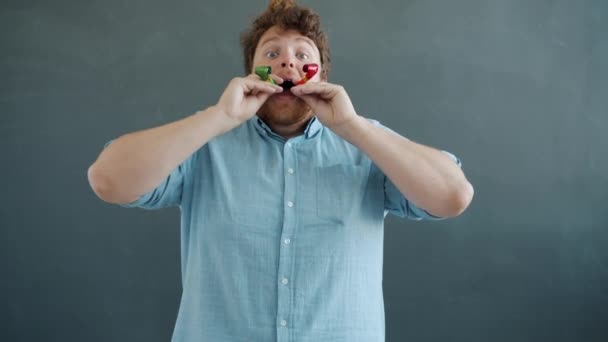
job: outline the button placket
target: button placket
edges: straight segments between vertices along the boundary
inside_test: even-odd
[[[294,262],[294,250],[291,243],[295,228],[297,208],[296,178],[295,175],[296,166],[295,161],[296,148],[292,142],[286,142],[283,149],[284,185],[283,202],[285,207],[283,221],[283,228],[281,238],[281,246],[279,258],[279,267],[277,271],[278,279],[277,284],[278,288],[277,295],[278,308],[277,313],[277,333],[278,341],[286,341],[288,337],[288,319],[292,314],[292,289],[289,278],[292,273],[292,269]]]

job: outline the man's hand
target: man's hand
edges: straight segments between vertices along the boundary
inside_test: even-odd
[[[246,77],[237,77],[231,80],[215,107],[228,117],[234,121],[235,127],[241,124],[256,114],[258,110],[272,94],[279,93],[283,91],[282,87],[261,80],[260,77],[254,74],[251,74]],[[283,79],[273,77],[278,81]]]
[[[341,86],[324,82],[308,82],[308,83],[291,88],[292,93],[306,102],[310,106],[317,117],[323,124],[333,130],[337,129],[344,124],[348,123],[357,118],[357,115],[350,99],[345,89]]]

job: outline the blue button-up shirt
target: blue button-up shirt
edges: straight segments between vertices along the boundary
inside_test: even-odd
[[[244,124],[210,141],[179,165],[158,187],[126,206],[150,209],[177,206],[181,209],[181,263],[183,292],[172,341],[322,342],[384,342],[385,324],[382,284],[383,224],[387,212],[417,220],[434,217],[409,202],[375,164],[362,152],[313,118],[302,135],[286,140],[274,133],[259,117],[255,116]],[[448,153],[459,165],[460,160]]]

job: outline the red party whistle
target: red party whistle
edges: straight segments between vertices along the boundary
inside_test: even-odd
[[[306,64],[303,66],[303,70],[305,73],[304,77],[298,82],[297,81],[297,85],[305,84],[308,80],[312,79],[317,72],[319,67],[318,64],[312,63],[310,64]]]

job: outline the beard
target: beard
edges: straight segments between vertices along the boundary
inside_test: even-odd
[[[258,111],[258,116],[268,124],[273,124],[283,126],[288,126],[308,121],[312,116],[312,109],[301,99],[292,95],[288,96],[282,95],[272,95],[267,100],[260,108]]]

